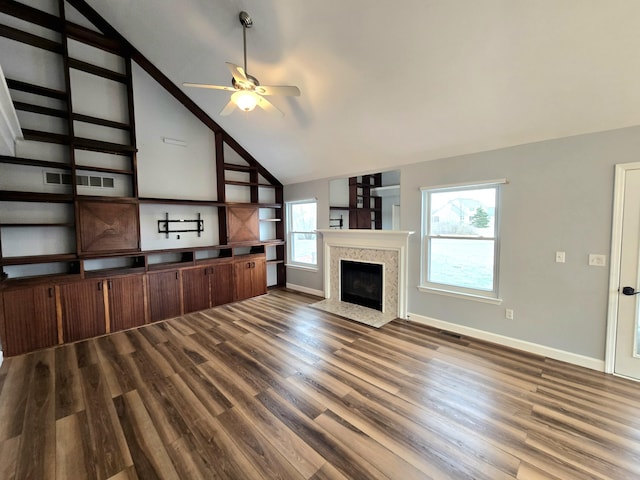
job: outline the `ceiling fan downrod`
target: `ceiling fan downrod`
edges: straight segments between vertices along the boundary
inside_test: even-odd
[[[239,14],[239,19],[241,24],[243,28],[243,43],[244,63],[244,67],[245,75],[249,76],[248,75],[247,64],[247,57],[246,36],[246,32],[247,28],[251,28],[253,26],[253,22],[251,18],[247,12],[241,11]]]

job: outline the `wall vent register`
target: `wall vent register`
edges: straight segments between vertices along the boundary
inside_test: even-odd
[[[115,188],[115,182],[113,177],[106,177],[82,175],[77,175],[76,178],[78,186],[96,187],[105,188]],[[45,171],[44,174],[44,182],[48,185],[71,185],[71,175]]]

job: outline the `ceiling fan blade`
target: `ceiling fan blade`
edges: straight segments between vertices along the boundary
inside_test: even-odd
[[[276,107],[270,102],[266,99],[258,95],[255,95],[258,97],[258,101],[257,105],[269,113],[278,114],[281,116],[284,116],[284,113]]]
[[[236,91],[238,90],[232,87],[215,85],[207,84],[191,83],[185,82],[182,86],[189,87],[201,88],[210,89],[215,89],[229,91]]]
[[[246,73],[243,68],[230,62],[225,62],[230,71],[235,81],[244,84],[251,83],[249,79],[247,78]]]
[[[236,106],[233,100],[230,100],[226,105],[220,112],[221,117],[222,116],[226,116],[231,114],[236,108]]]
[[[272,86],[260,85],[255,88],[255,92],[261,95],[265,95],[290,96],[300,96],[301,93],[298,87],[294,86]]]

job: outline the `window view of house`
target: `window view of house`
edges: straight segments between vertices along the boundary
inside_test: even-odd
[[[480,291],[482,294],[495,293],[496,288],[497,216],[497,186],[492,185],[485,187],[461,188],[441,190],[425,190],[423,194],[426,208],[425,216],[426,226],[426,283]]]
[[[289,264],[305,266],[317,266],[317,233],[315,232],[317,228],[317,202],[313,200],[309,201],[293,202],[287,204],[287,210],[289,242]]]

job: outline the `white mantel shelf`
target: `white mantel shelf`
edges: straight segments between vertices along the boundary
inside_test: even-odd
[[[397,283],[397,311],[384,313],[394,313],[400,318],[407,319],[407,284],[408,262],[408,238],[414,231],[383,230],[345,229],[321,229],[316,231],[322,234],[324,246],[324,286],[325,298],[330,299],[332,295],[331,274],[332,248],[340,247],[366,250],[389,251],[397,252],[398,263],[397,268],[397,279],[393,278]],[[334,296],[337,289],[333,288]]]

